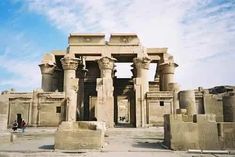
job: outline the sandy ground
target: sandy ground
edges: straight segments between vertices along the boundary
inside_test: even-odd
[[[101,151],[79,152],[62,152],[54,150],[54,133],[57,128],[28,128],[24,134],[19,130],[13,133],[16,137],[13,143],[5,144],[0,142],[0,157],[21,157],[25,156],[28,157],[37,157],[41,156],[50,157],[56,156],[67,157],[79,156],[80,157],[126,157],[228,157],[235,157],[235,155],[221,154],[190,154],[186,152],[177,151],[173,151],[166,149],[162,146],[163,136],[163,128],[115,128],[107,130],[107,136],[105,139],[106,143],[104,147]]]

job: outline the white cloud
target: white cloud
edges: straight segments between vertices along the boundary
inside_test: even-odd
[[[0,81],[0,91],[5,90],[11,88],[22,91],[31,91],[32,89],[40,87],[40,79],[41,81],[40,74],[38,64],[40,60],[39,58],[41,49],[35,45],[32,41],[28,40],[22,32],[11,32],[7,30],[6,32],[2,31],[1,34],[6,38],[1,38],[0,41],[2,45],[0,49],[1,53],[0,58],[0,68],[5,70],[4,71],[10,75],[3,75],[3,71],[2,72],[1,70]]]
[[[135,32],[139,35],[144,46],[159,47],[169,47],[169,52],[173,54],[176,60],[180,66],[177,71],[176,78],[183,88],[194,88],[200,85],[207,86],[211,86],[229,83],[234,84],[234,79],[235,76],[233,68],[235,65],[231,60],[235,58],[228,53],[235,52],[235,3],[232,1],[226,1],[220,4],[215,4],[219,2],[208,0],[203,1],[199,0],[172,0],[168,1],[162,0],[129,0],[125,1],[111,0],[69,0],[65,1],[59,0],[50,0],[46,1],[36,0],[25,0],[29,10],[40,14],[46,17],[52,25],[66,33],[75,32],[103,32],[107,33],[114,32]],[[214,80],[208,81],[207,77]],[[228,76],[230,70],[232,73]]]

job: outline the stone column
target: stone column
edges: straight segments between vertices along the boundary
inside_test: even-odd
[[[64,70],[64,89],[66,101],[66,120],[69,121],[73,122],[76,121],[77,105],[77,99],[78,83],[78,79],[76,79],[76,70],[78,66],[78,61],[79,61],[74,55],[70,54],[66,54],[61,60],[62,65]]]
[[[113,89],[114,91],[113,84],[113,80],[112,75],[114,67],[114,63],[115,59],[113,58],[108,57],[104,57],[99,60],[98,61],[99,68],[100,70],[101,78],[97,78],[97,84],[96,88],[97,92],[97,104],[95,108],[96,112],[95,111],[96,115],[95,115],[98,121],[102,121],[105,122],[107,127],[113,127],[114,125],[114,104]]]
[[[169,90],[168,85],[169,83],[173,83],[174,81],[174,72],[176,67],[177,67],[179,66],[175,63],[163,63],[159,65],[160,75],[160,89],[161,91],[165,91]]]
[[[44,63],[39,65],[40,67],[41,72],[42,76],[42,79],[41,88],[44,90],[42,91],[49,92],[53,91],[53,86],[54,82],[53,84],[54,77],[53,77],[55,66],[56,68],[55,64]]]
[[[223,109],[224,121],[227,122],[235,122],[235,95],[230,95],[228,96],[224,96],[222,100],[223,100]],[[233,92],[232,94],[234,94]]]
[[[78,114],[79,120],[85,120],[84,113],[84,79],[86,75],[86,73],[89,71],[82,65],[78,67],[79,71],[78,69],[79,84],[78,99],[77,97],[78,101],[78,107],[79,111]]]
[[[146,109],[146,92],[149,92],[148,73],[149,65],[151,60],[149,58],[145,57],[141,58],[134,58],[133,61],[135,66],[136,72],[136,77],[134,80],[134,85],[136,100],[136,127],[144,127],[147,122],[148,117]]]
[[[179,109],[179,95],[178,95],[180,88],[178,84],[179,83],[170,83],[168,84],[169,90],[173,92],[173,102],[171,110],[171,113],[176,114],[176,110]]]
[[[180,105],[180,109],[185,109],[187,110],[187,114],[190,115],[198,114],[197,113],[196,103],[195,100],[196,102],[195,97],[195,92],[192,90],[184,90],[186,91],[182,91],[179,93],[180,97],[179,101]]]
[[[39,104],[38,99],[38,92],[37,90],[33,90],[32,104],[31,119],[31,125],[35,127],[38,126],[38,121],[39,117],[38,119],[39,113],[39,108],[38,104],[39,106],[38,102]]]

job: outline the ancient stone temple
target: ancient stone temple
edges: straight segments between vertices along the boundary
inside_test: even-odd
[[[66,50],[56,51],[52,51],[43,56],[42,61],[39,65],[42,78],[41,89],[34,90],[33,92],[15,92],[14,90],[3,92],[0,96],[0,140],[5,142],[13,139],[6,127],[10,127],[15,120],[20,124],[23,119],[27,122],[28,126],[43,127],[53,126],[58,128],[55,134],[55,149],[75,150],[80,149],[99,149],[104,146],[104,141],[105,129],[118,126],[127,127],[135,127],[164,126],[164,144],[168,147],[174,150],[201,149],[199,150],[212,149],[235,149],[235,88],[231,86],[223,86],[210,89],[204,89],[201,87],[195,90],[190,90],[180,91],[179,85],[174,80],[175,69],[178,65],[174,61],[173,56],[168,53],[166,48],[147,48],[140,44],[139,39],[136,34],[111,34],[107,41],[104,34],[70,34],[68,38],[68,46]],[[117,64],[128,63],[131,67],[132,76],[124,78],[117,77],[117,72],[129,70],[117,68]],[[150,65],[155,65],[154,80],[149,81],[148,77]]]
[[[174,81],[174,73],[175,69],[178,65],[174,62],[173,57],[167,53],[167,48],[146,48],[141,45],[139,39],[136,34],[111,34],[107,42],[104,34],[71,34],[68,38],[68,46],[66,51],[54,51],[45,55],[40,66],[42,77],[42,88],[44,92],[56,92],[54,91],[64,92],[66,101],[65,110],[66,120],[90,121],[95,120],[105,122],[107,127],[112,127],[116,125],[128,125],[138,127],[142,127],[153,124],[163,124],[163,114],[176,112],[178,104],[177,92],[179,91],[179,87]],[[132,63],[132,78],[118,78],[115,74],[117,70],[114,66],[118,63]],[[154,81],[148,81],[149,64],[156,64],[156,68]],[[117,69],[120,70],[127,70],[125,69]]]

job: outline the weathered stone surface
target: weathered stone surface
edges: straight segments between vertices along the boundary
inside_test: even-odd
[[[66,150],[72,150],[91,149],[99,149],[103,147],[104,145],[104,124],[100,124],[103,122],[89,122],[82,121],[78,122],[62,122],[55,134],[55,149]]]
[[[223,97],[223,107],[224,121],[227,122],[235,122],[235,96],[233,93],[232,95],[226,96]]]
[[[0,139],[1,143],[7,143],[11,141],[11,135],[8,131],[7,129],[8,113],[8,109],[9,95],[7,94],[3,94],[5,95],[0,95]]]
[[[174,76],[175,68],[179,66],[175,63],[169,62],[164,62],[166,63],[162,63],[159,65],[160,77],[160,89],[164,91],[165,91],[169,90],[169,86],[168,88],[169,83],[173,83],[174,81]]]
[[[66,101],[66,120],[69,121],[76,121],[77,117],[76,118],[77,108],[77,92],[79,88],[78,85],[78,80],[76,77],[76,70],[79,64],[79,59],[75,58],[75,55],[73,54],[66,54],[61,60],[62,65],[64,70],[64,89]]]
[[[111,34],[110,39],[108,43],[110,45],[125,45],[138,46],[139,44],[140,43],[138,38],[136,34],[131,34],[119,33],[113,34],[115,33]]]
[[[199,145],[201,149],[210,150],[221,149],[221,145],[220,144],[218,134],[218,130],[215,115],[195,115],[197,122],[196,120],[198,127],[198,139]]]
[[[192,120],[192,116],[178,114],[176,115],[164,115],[164,143],[170,148],[174,150],[200,149],[205,150],[230,149],[234,149],[235,147],[234,132],[235,134],[234,127],[235,123],[229,122],[231,123],[225,122],[216,122],[216,116],[212,114],[198,115],[194,115]]]
[[[196,104],[195,99],[195,94],[193,90],[184,90],[186,91],[181,91],[179,94],[179,98],[180,108],[185,109],[187,110],[187,114],[190,115],[197,114]]]
[[[219,123],[218,124],[218,135],[221,145],[223,149],[234,149],[235,147],[235,123],[233,122],[221,122]]]
[[[72,46],[72,45],[75,46],[86,46],[93,45],[91,46],[98,45],[105,45],[105,35],[103,34],[89,34],[75,33],[71,33],[69,37],[69,45]]]
[[[164,115],[164,144],[168,146],[170,148],[174,150],[180,150],[195,149],[199,149],[200,147],[198,141],[198,126],[196,123],[190,122],[185,122],[183,121],[183,117],[181,114],[178,114],[174,115]]]
[[[204,103],[203,101],[204,106],[205,114],[215,114],[216,116],[216,121],[219,122],[223,122],[224,120],[223,107],[223,103],[221,99],[221,98],[216,95],[208,94],[204,94],[203,99]]]
[[[65,109],[64,110],[65,104],[64,100],[65,96],[64,93],[60,92],[48,92],[36,91],[36,90],[32,92],[34,93],[10,93],[9,96],[9,101],[8,99],[6,103],[9,105],[8,122],[8,126],[11,126],[13,122],[17,119],[17,114],[20,114],[21,118],[25,120],[26,121],[28,126],[58,126],[58,125],[61,121],[65,119],[65,113],[64,115]]]

